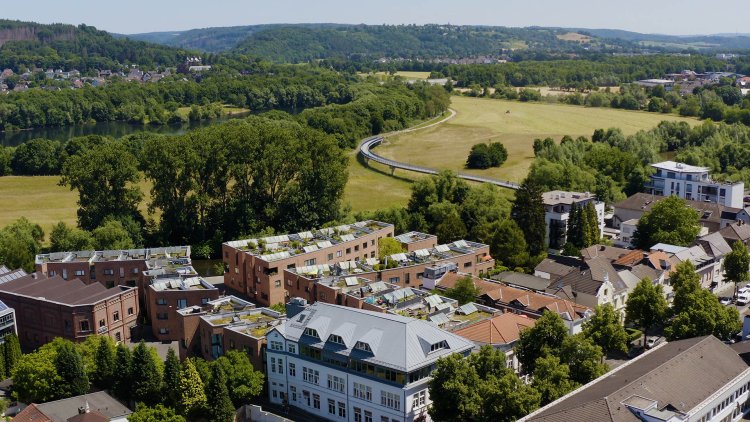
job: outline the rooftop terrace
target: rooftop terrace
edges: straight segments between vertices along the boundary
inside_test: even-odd
[[[280,324],[284,321],[285,317],[280,313],[267,308],[258,308],[235,312],[234,311],[222,312],[218,314],[201,316],[201,318],[213,326],[218,327],[223,326],[234,331],[257,338],[264,337],[270,329]]]
[[[197,276],[195,277],[166,277],[157,279],[149,286],[156,291],[185,290],[215,290],[216,288],[201,277]]]
[[[394,238],[403,244],[408,244],[428,239],[436,236],[434,235],[414,231],[406,233],[397,236]]]
[[[355,240],[363,236],[393,225],[377,221],[369,220],[351,224],[297,233],[225,242],[225,245],[242,250],[269,262],[288,258],[292,256],[304,254],[331,247],[337,244]]]
[[[152,261],[161,260],[177,262],[181,262],[185,264],[190,264],[190,255],[191,251],[190,246],[172,246],[170,247],[165,247],[138,249],[94,251],[93,250],[83,251],[57,252],[53,253],[36,255],[35,264],[40,264],[56,262],[87,262],[91,263],[111,261],[145,260]]]
[[[230,312],[235,312],[247,310],[255,308],[255,304],[231,295],[230,296],[226,296],[210,301],[205,304],[192,306],[180,309],[177,312],[183,315],[202,313],[207,313],[216,314]]]
[[[407,267],[422,264],[431,264],[472,253],[487,245],[463,240],[460,240],[450,244],[438,245],[434,248],[422,249],[407,253],[390,254],[383,263],[377,258],[369,258],[363,261],[346,261],[333,264],[323,264],[308,266],[302,266],[286,270],[312,279],[321,279],[326,277],[354,275],[392,268]]]

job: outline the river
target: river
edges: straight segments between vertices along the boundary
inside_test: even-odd
[[[168,135],[179,135],[189,130],[204,127],[229,120],[248,116],[251,112],[244,112],[209,120],[189,122],[172,125],[152,125],[134,124],[123,122],[101,122],[89,124],[58,127],[48,127],[25,130],[0,132],[0,146],[16,146],[29,140],[39,138],[43,138],[62,141],[75,137],[89,135],[102,135],[117,138],[127,135],[145,131]]]

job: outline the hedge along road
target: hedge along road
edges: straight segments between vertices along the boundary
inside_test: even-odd
[[[440,170],[432,168],[413,165],[385,158],[373,152],[373,149],[380,145],[384,141],[384,137],[382,135],[366,138],[361,141],[358,152],[365,160],[369,165],[369,160],[388,166],[393,174],[396,169],[400,169],[425,174],[433,175],[438,174]],[[519,185],[513,182],[462,173],[457,173],[457,177],[471,181],[483,183],[489,183],[501,187],[512,189],[518,189]],[[449,109],[450,115],[439,121],[426,125],[391,133],[391,135],[405,133],[428,128],[443,123],[448,120],[453,118],[456,114],[455,110]]]

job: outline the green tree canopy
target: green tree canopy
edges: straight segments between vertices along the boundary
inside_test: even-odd
[[[139,404],[137,407],[135,412],[128,416],[128,422],[184,422],[186,421],[184,417],[176,414],[174,410],[161,404],[159,404],[154,407],[149,407],[143,404]]]
[[[221,366],[227,376],[227,386],[232,402],[236,408],[249,403],[261,394],[263,387],[265,376],[261,371],[254,368],[247,354],[240,351],[232,350],[227,352],[213,363]]]
[[[128,403],[132,397],[132,382],[133,378],[132,373],[132,355],[130,349],[126,346],[122,344],[117,346],[115,360],[113,375],[113,384],[112,389],[115,395],[120,399]]]
[[[159,359],[146,345],[142,340],[134,349],[131,362],[132,398],[137,402],[143,402],[147,404],[154,404],[160,401],[159,394],[161,390],[162,376],[162,370]]]
[[[454,287],[446,290],[444,293],[445,296],[457,300],[461,305],[475,301],[477,297],[481,294],[481,290],[475,286],[472,275],[468,275],[457,280]]]
[[[741,241],[737,240],[732,245],[732,251],[726,255],[724,262],[724,278],[735,284],[735,296],[739,284],[748,281],[750,278],[749,268],[750,270],[750,255],[746,246]]]
[[[592,340],[597,345],[601,347],[605,355],[614,352],[623,353],[627,353],[628,349],[628,336],[621,322],[620,314],[616,312],[612,304],[608,304],[597,306],[594,315],[584,323],[582,332],[584,336]]]
[[[534,326],[525,330],[521,331],[519,340],[514,347],[515,352],[520,364],[523,372],[529,374],[534,372],[537,359],[543,356],[550,351],[556,351],[560,349],[564,341],[568,335],[568,331],[561,317],[556,313],[547,311],[537,320]]]
[[[55,358],[55,367],[60,379],[59,389],[56,395],[61,398],[73,397],[87,393],[90,387],[88,377],[83,363],[83,359],[80,353],[71,341],[63,341],[57,348],[57,354]]]
[[[698,212],[687,206],[684,200],[674,195],[658,202],[640,218],[633,239],[636,246],[646,250],[658,242],[680,246],[686,246],[694,241],[700,230],[700,222]]]
[[[496,260],[509,268],[524,267],[529,261],[529,253],[523,231],[513,219],[506,219],[492,223],[488,229],[490,233],[488,241],[491,254]]]
[[[206,388],[206,396],[211,398],[207,405],[209,418],[211,421],[222,422],[230,422],[234,420],[235,413],[236,409],[232,403],[227,387],[227,377],[220,365],[213,364],[211,367],[211,377]]]
[[[181,387],[180,387],[182,371],[182,367],[178,358],[173,348],[171,346],[168,350],[164,368],[163,385],[163,403],[169,407],[176,408],[180,400]]]
[[[180,413],[187,416],[189,415],[193,416],[203,411],[207,404],[207,398],[203,383],[191,360],[188,359],[183,362],[179,383],[179,390],[178,408]],[[212,396],[212,401],[215,399]]]
[[[568,365],[560,362],[558,357],[551,355],[546,355],[538,358],[535,363],[535,370],[531,386],[540,394],[542,406],[549,403],[577,388],[578,384],[570,379],[570,371]]]
[[[663,321],[668,311],[668,305],[663,293],[662,285],[654,284],[649,278],[645,278],[638,283],[629,296],[626,305],[626,323],[634,324],[642,328],[644,333],[644,346],[646,339],[648,330],[654,325]]]
[[[381,262],[384,262],[386,257],[391,255],[405,252],[405,250],[400,242],[396,239],[392,237],[385,237],[378,240],[378,256]]]
[[[130,249],[136,247],[128,232],[120,221],[108,217],[102,224],[102,225],[93,230],[93,244],[97,250],[117,250]]]
[[[50,251],[54,252],[73,251],[90,250],[95,249],[93,239],[90,232],[69,226],[62,221],[53,226],[50,236]]]
[[[542,197],[542,191],[541,186],[527,177],[516,192],[516,197],[511,212],[512,217],[524,233],[531,255],[535,256],[544,251],[546,244],[546,231],[545,212]]]
[[[93,375],[93,382],[97,387],[102,389],[111,388],[114,380],[114,376],[116,353],[115,345],[109,336],[103,336],[99,338],[98,345],[96,349],[95,356],[96,369]]]
[[[31,223],[27,218],[21,217],[13,223],[0,229],[0,261],[10,268],[22,268],[28,272],[33,272],[35,269],[35,257],[41,250],[41,245],[44,238],[44,233],[42,229],[39,225]]]

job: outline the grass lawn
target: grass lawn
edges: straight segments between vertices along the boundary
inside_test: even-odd
[[[222,105],[222,111],[223,115],[228,116],[249,112],[251,110],[244,108],[242,108],[230,105]],[[176,112],[181,116],[187,118],[192,107],[179,107]]]
[[[419,131],[390,137],[376,150],[382,156],[418,165],[484,175],[505,180],[520,181],[525,177],[534,158],[532,145],[535,138],[554,137],[557,141],[565,135],[590,137],[596,128],[620,127],[626,135],[656,126],[661,120],[683,120],[696,124],[698,120],[671,115],[603,108],[590,108],[557,104],[531,103],[454,96],[451,107],[457,111],[457,116],[446,123]],[[509,153],[508,160],[499,168],[484,170],[465,170],[464,165],[472,144],[490,141],[502,141]],[[400,173],[406,177],[411,177],[404,172]]]
[[[71,191],[68,187],[58,186],[59,176],[6,176],[0,178],[0,196],[3,200],[3,205],[0,209],[0,228],[5,226],[24,216],[34,223],[41,225],[45,232],[46,242],[53,225],[60,221],[76,226],[78,191]],[[144,195],[148,195],[151,184],[142,180],[140,186]],[[145,201],[141,203],[140,209],[145,215],[147,207]]]

